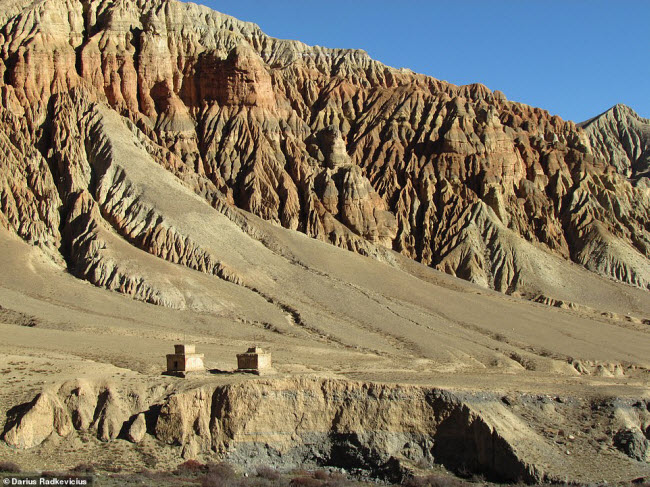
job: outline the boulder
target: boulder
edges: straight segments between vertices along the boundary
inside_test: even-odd
[[[22,449],[31,448],[39,445],[54,433],[63,436],[69,435],[73,430],[73,426],[67,411],[57,396],[45,392],[40,394],[27,406],[27,410],[9,430],[5,433],[4,440],[11,446]]]
[[[127,438],[134,443],[138,443],[142,441],[147,431],[146,421],[144,413],[139,413],[129,427],[127,434]]]
[[[634,459],[642,462],[646,462],[650,461],[650,442],[645,436],[642,431],[636,428],[626,428],[618,431],[614,437],[614,446],[622,452]]]

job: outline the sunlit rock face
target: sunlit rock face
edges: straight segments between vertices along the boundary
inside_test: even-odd
[[[595,153],[612,164],[620,174],[629,178],[632,182],[648,187],[650,175],[650,120],[641,117],[630,108],[624,105],[619,104],[596,117],[580,124],[588,134],[594,154]]]
[[[0,54],[0,223],[74,268],[77,275],[146,300],[176,306],[176,297],[162,289],[145,283],[143,275],[120,273],[118,255],[107,256],[99,242],[108,238],[100,229],[117,229],[131,244],[163,258],[226,274],[214,256],[206,256],[172,228],[164,227],[165,216],[114,203],[117,196],[129,200],[128,177],[106,170],[116,152],[111,136],[114,124],[103,122],[102,110],[110,109],[120,116],[129,136],[119,142],[137,146],[215,207],[236,206],[282,226],[351,250],[372,255],[374,246],[384,246],[449,273],[504,292],[525,291],[548,254],[577,263],[604,276],[643,288],[650,288],[650,191],[644,182],[647,123],[627,113],[630,128],[614,133],[609,119],[625,111],[620,109],[582,129],[540,109],[515,103],[481,85],[457,86],[372,61],[363,51],[328,49],[270,38],[255,26],[196,5],[164,0],[83,1],[77,0],[13,1],[0,16],[2,47]]]

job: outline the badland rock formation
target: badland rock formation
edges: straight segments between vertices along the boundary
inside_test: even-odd
[[[648,472],[647,335],[650,239],[650,196],[643,170],[642,122],[622,109],[581,127],[477,85],[460,87],[373,61],[364,52],[321,48],[267,37],[258,27],[192,4],[159,0],[0,0],[0,289],[0,324],[10,350],[31,364],[42,351],[47,388],[19,407],[13,395],[26,393],[18,377],[0,391],[0,407],[7,409],[0,452],[30,455],[70,438],[73,451],[117,440],[151,444],[154,453],[177,447],[167,459],[227,456],[240,465],[255,458],[286,467],[310,461],[316,465],[357,466],[394,480],[419,463],[438,462],[455,471],[471,470],[506,480],[625,480]],[[159,377],[163,349],[188,332],[228,371],[227,356],[258,335],[275,346],[280,377],[270,381],[211,374],[193,381]],[[534,299],[530,303],[457,280],[430,267],[486,287]],[[536,393],[560,385],[576,393],[574,397]],[[18,362],[7,362],[2,374],[19,374]],[[577,423],[582,431],[571,439],[561,431]],[[457,389],[433,387],[444,376]]]
[[[381,258],[387,248],[448,273],[496,290],[553,298],[563,285],[562,269],[569,260],[603,276],[645,289],[650,288],[650,194],[646,185],[629,183],[644,176],[646,122],[626,111],[629,127],[612,137],[612,114],[587,124],[587,131],[542,110],[511,101],[479,84],[459,87],[371,60],[364,51],[328,49],[267,37],[258,27],[196,5],[164,0],[46,0],[3,2],[0,63],[0,224],[46,250],[77,276],[146,301],[175,307],[173,291],[139,273],[137,263],[120,261],[120,246],[131,245],[163,259],[238,282],[237,273],[170,222],[173,204],[167,213],[143,198],[128,171],[114,165],[116,155],[154,162],[173,174],[216,210],[236,219],[237,207],[284,227],[356,252]]]
[[[600,157],[608,161],[616,168],[619,173],[628,178],[635,184],[648,185],[650,176],[650,120],[642,118],[627,106],[618,104],[600,115],[580,124],[586,131],[590,139],[592,150]]]

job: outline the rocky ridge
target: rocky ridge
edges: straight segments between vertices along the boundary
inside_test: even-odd
[[[11,4],[2,19],[0,65],[0,145],[5,155],[1,168],[0,223],[64,261],[75,274],[94,283],[154,303],[180,307],[166,290],[148,283],[142,273],[120,271],[119,256],[101,251],[108,237],[102,227],[150,254],[237,282],[236,270],[225,270],[214,255],[209,255],[164,223],[166,215],[157,208],[141,206],[122,173],[99,177],[113,153],[95,114],[110,108],[132,132],[128,139],[223,214],[237,220],[235,206],[285,227],[363,254],[381,256],[385,247],[464,279],[505,292],[555,297],[553,286],[561,286],[561,276],[539,283],[540,262],[571,260],[603,276],[645,289],[650,286],[649,189],[631,185],[601,148],[581,128],[536,108],[516,103],[480,85],[459,87],[375,62],[362,51],[327,49],[267,37],[258,27],[196,5],[164,0],[146,1],[44,0]]]

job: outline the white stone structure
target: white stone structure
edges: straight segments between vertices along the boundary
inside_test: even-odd
[[[254,346],[248,349],[245,353],[237,354],[238,368],[239,371],[258,372],[271,368],[271,353],[265,352],[262,348]]]
[[[195,345],[178,344],[174,346],[175,350],[175,354],[169,354],[166,356],[167,360],[167,373],[172,374],[183,375],[188,372],[199,372],[205,370],[203,361],[204,355],[195,353]]]

